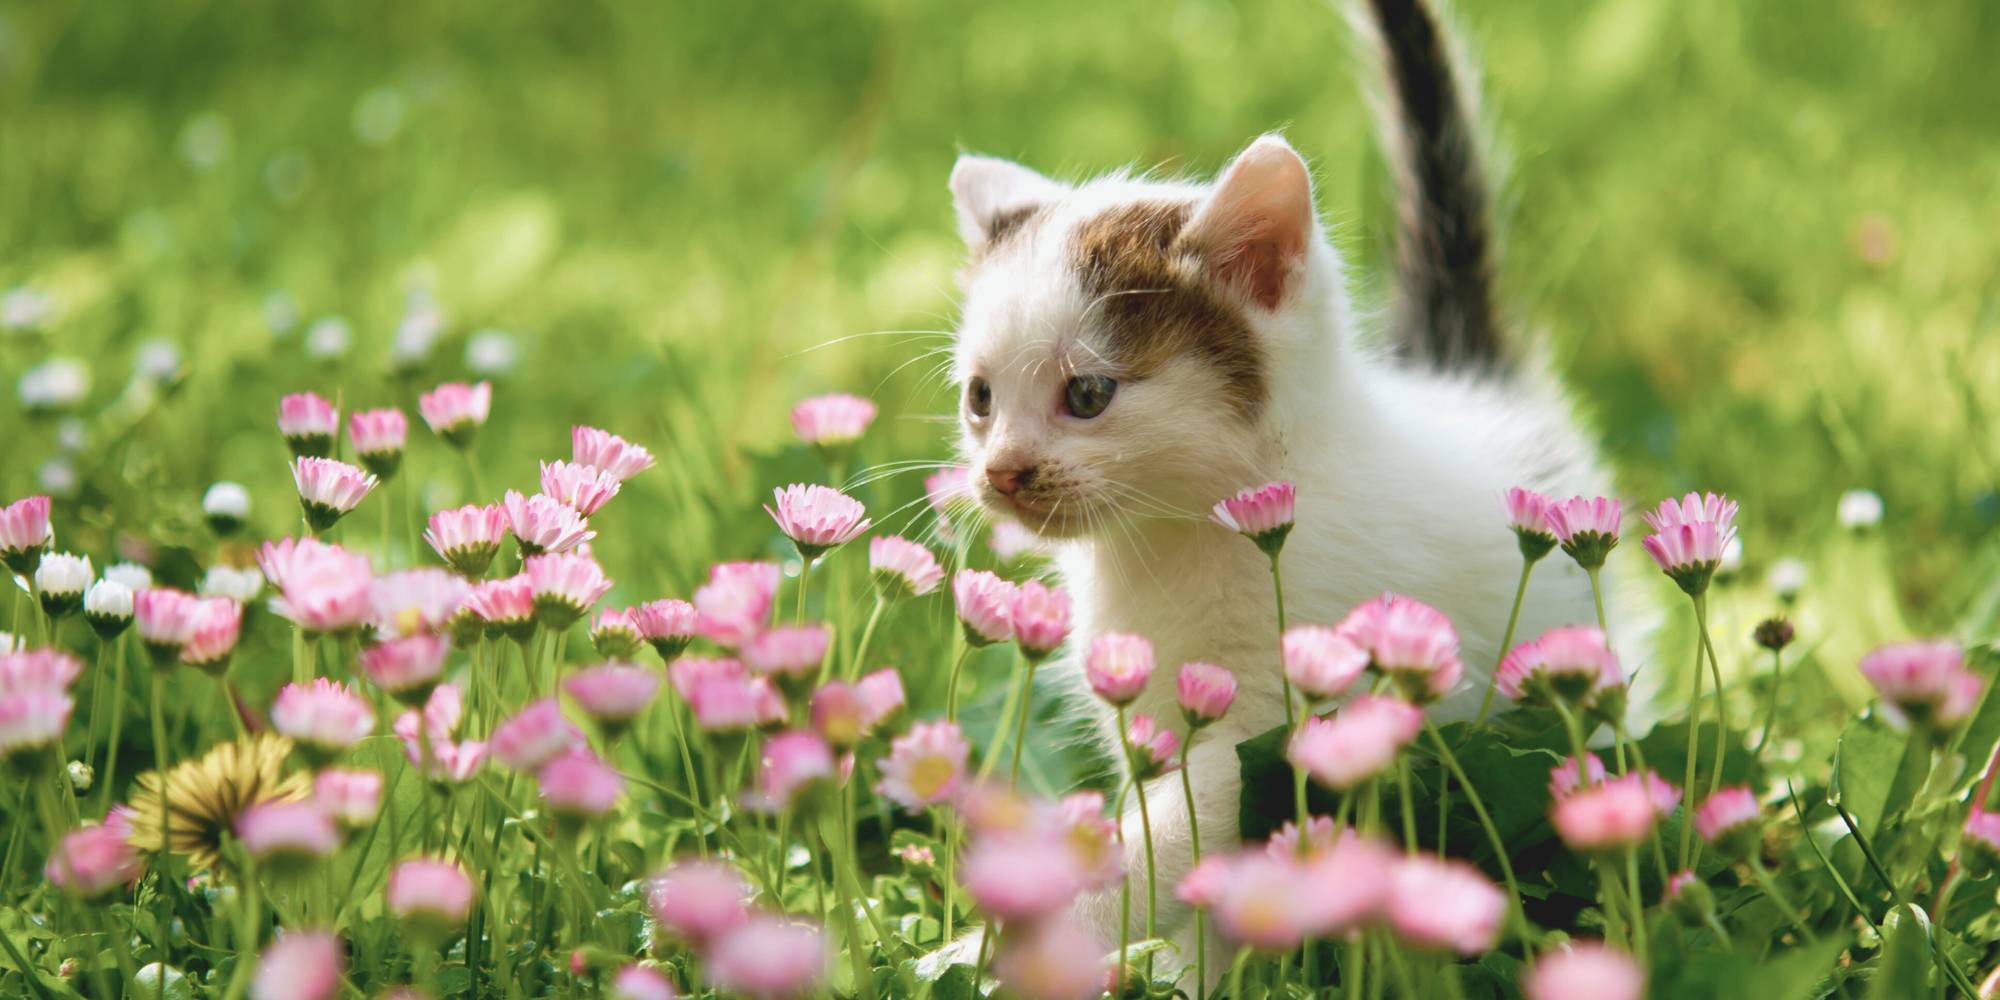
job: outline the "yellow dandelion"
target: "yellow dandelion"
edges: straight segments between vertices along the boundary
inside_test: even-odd
[[[131,800],[131,843],[141,850],[156,852],[164,847],[187,857],[196,870],[215,867],[225,836],[232,836],[237,817],[247,808],[260,802],[301,800],[310,793],[311,777],[303,772],[285,775],[283,767],[293,748],[290,740],[268,732],[217,745],[201,758],[176,764],[164,777],[166,824],[163,832],[162,775],[157,770],[138,776],[138,789]]]

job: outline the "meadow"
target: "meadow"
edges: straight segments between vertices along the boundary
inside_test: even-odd
[[[1259,132],[1280,127],[1314,164],[1319,205],[1373,297],[1390,230],[1384,185],[1340,17],[1318,2],[779,4],[753,18],[722,4],[271,5],[179,0],[142,6],[0,4],[0,502],[50,496],[55,553],[144,566],[158,588],[215,593],[214,567],[235,568],[242,621],[221,682],[199,669],[153,669],[135,631],[106,638],[77,609],[51,626],[22,565],[0,618],[28,647],[62,646],[83,668],[58,753],[28,754],[0,787],[0,996],[256,996],[256,956],[313,928],[337,929],[337,996],[658,996],[656,979],[683,993],[969,997],[996,985],[931,953],[992,910],[955,871],[977,808],[900,805],[872,789],[915,725],[954,716],[974,769],[1008,755],[1016,645],[969,646],[952,581],[877,607],[868,536],[905,535],[942,563],[1030,581],[1044,566],[927,503],[926,478],[953,459],[955,388],[946,372],[960,254],[944,180],[960,148],[1009,156],[1068,177],[1124,166],[1207,174]],[[1690,810],[1671,810],[1612,866],[1566,847],[1545,786],[1572,748],[1552,707],[1446,733],[1495,814],[1482,823],[1423,738],[1402,758],[1410,784],[1367,785],[1380,836],[1444,849],[1515,900],[1489,949],[1423,948],[1388,921],[1251,950],[1235,982],[1205,983],[1163,945],[1126,942],[1129,993],[1520,996],[1530,958],[1591,938],[1646,956],[1652,997],[1966,994],[2000,961],[1994,887],[1960,841],[2000,725],[2000,698],[1915,721],[1887,711],[1859,663],[1882,646],[1944,636],[1987,681],[2000,611],[1999,339],[1989,182],[2000,162],[1987,111],[2000,13],[1970,0],[1906,8],[1865,0],[1801,7],[1610,0],[1604,3],[1459,4],[1506,167],[1504,283],[1520,330],[1547,354],[1619,472],[1627,541],[1610,557],[1648,566],[1637,512],[1694,489],[1728,494],[1740,543],[1705,594],[1732,749],[1716,768],[1713,731],[1670,716],[1637,747],[1678,788],[1683,754],[1757,800],[1758,843],[1697,867],[1707,902],[1667,899]],[[446,563],[422,537],[434,512],[545,490],[538,463],[583,458],[571,428],[601,428],[651,452],[588,520],[609,589],[527,637],[462,630],[442,668],[466,698],[460,740],[487,739],[551,683],[603,660],[639,663],[664,690],[630,729],[566,705],[621,783],[616,805],[573,820],[538,796],[536,766],[491,765],[466,781],[418,779],[441,762],[427,725],[397,736],[395,690],[369,680],[352,621],[309,643],[277,609],[265,543],[306,535],[279,400],[304,392],[338,407],[337,458],[360,461],[349,416],[394,407],[409,423],[398,466],[325,535],[379,574]],[[135,876],[84,894],[43,876],[59,834],[142,798],[140,775],[269,729],[280,689],[313,673],[350,680],[374,722],[341,761],[386,779],[379,815],[288,870],[223,836],[218,860],[149,852]],[[721,791],[753,784],[777,731],[702,727],[662,662],[715,659],[736,641],[593,642],[597,611],[695,597],[721,562],[777,565],[776,618],[831,623],[830,671],[897,670],[905,704],[858,742],[853,781],[805,749],[782,809],[754,810]],[[722,947],[653,891],[676,858],[734,858],[747,890],[719,909],[769,935],[742,948],[797,957],[788,980]],[[1116,767],[1081,738],[1044,684],[1019,783],[1032,796],[1121,792]],[[802,576],[801,549],[760,506],[789,483],[837,484],[866,508],[873,527]],[[994,942],[1003,993],[1092,997],[1112,979],[1026,934]],[[399,910],[385,892],[395,862],[448,856],[479,882],[464,919]],[[1669,619],[1647,668],[1681,692],[1698,635],[1692,602],[1662,574],[1654,597]],[[855,443],[815,448],[792,423],[794,405],[836,392],[880,407]],[[492,407],[464,448],[431,429],[419,400],[445,383],[483,383]],[[1281,735],[1240,751],[1247,773],[1278,774],[1281,801],[1244,803],[1245,830],[1276,830],[1292,806]],[[242,485],[248,512],[218,521],[203,499],[219,481]],[[803,688],[784,690],[796,723],[836,750]],[[1774,659],[1752,630],[1782,614],[1797,636]],[[278,786],[325,764],[275,751]],[[413,606],[405,640],[453,632]],[[1347,819],[1357,794],[1329,792],[1312,810]],[[526,568],[511,539],[485,576]],[[728,898],[723,872],[681,870]]]

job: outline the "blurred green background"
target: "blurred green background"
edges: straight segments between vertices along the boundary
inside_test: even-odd
[[[258,497],[257,530],[282,535],[297,525],[272,414],[279,393],[311,388],[354,405],[405,405],[438,380],[490,374],[497,384],[494,420],[478,448],[487,486],[532,484],[535,458],[566,455],[569,423],[594,422],[654,447],[664,460],[597,519],[622,602],[686,590],[708,560],[779,551],[755,499],[818,468],[791,440],[785,412],[797,397],[839,388],[882,401],[867,461],[946,459],[953,397],[935,367],[954,320],[955,241],[944,179],[959,148],[1005,155],[1070,177],[1126,165],[1208,174],[1258,132],[1282,127],[1317,168],[1320,204],[1371,290],[1386,243],[1385,193],[1343,22],[1314,0],[923,3],[264,4],[231,0],[0,3],[0,288],[8,288],[0,496],[56,491],[65,544],[104,558],[145,541],[170,577],[213,557],[197,506],[208,481],[242,479]],[[1628,503],[1703,486],[1743,500],[1747,557],[1736,634],[1773,605],[1756,581],[1778,556],[1806,557],[1822,600],[1802,606],[1853,647],[1912,628],[1991,636],[2000,389],[2000,214],[1991,196],[2000,164],[1989,96],[2000,91],[2000,7],[1970,0],[1738,4],[1733,0],[1463,1],[1458,5],[1506,159],[1507,289],[1523,326],[1543,338],[1623,474]],[[463,470],[419,425],[405,476],[427,508],[468,498]],[[88,367],[76,418],[26,412],[29,368],[60,356]],[[1879,490],[1889,512],[1879,531],[1856,538],[1835,528],[1835,498],[1852,486]],[[918,496],[919,472],[868,487],[878,513]],[[185,379],[169,392],[138,369],[172,369],[171,344]]]

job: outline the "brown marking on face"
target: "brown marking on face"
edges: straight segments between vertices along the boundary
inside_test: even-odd
[[[1071,260],[1109,338],[1110,356],[1132,379],[1154,374],[1176,357],[1187,356],[1207,365],[1220,376],[1232,406],[1247,420],[1256,417],[1267,397],[1263,352],[1242,313],[1217,295],[1202,273],[1198,257],[1178,240],[1195,207],[1189,203],[1150,201],[1113,208],[1078,225],[1072,239]]]

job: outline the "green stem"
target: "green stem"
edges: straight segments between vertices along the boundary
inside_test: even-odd
[[[1746,861],[1754,878],[1765,893],[1809,943],[1817,941],[1816,936],[1806,924],[1803,914],[1796,908],[1782,892],[1756,855],[1752,853]]]
[[[1039,660],[1028,658],[1021,686],[1024,694],[1020,701],[1010,769],[1009,788],[1017,788],[1028,723],[1033,713],[1033,680]]]
[[[799,582],[796,592],[795,625],[802,625],[805,611],[810,575],[815,559],[811,557],[806,556],[801,552],[802,563]]]
[[[1133,784],[1138,803],[1141,822],[1147,873],[1147,908],[1146,931],[1148,939],[1157,937],[1157,871],[1147,795],[1142,781],[1135,775]],[[1128,745],[1127,752],[1131,754],[1132,750]],[[1121,709],[1121,732],[1123,710]]]
[[[1230,1000],[1242,1000],[1242,982],[1244,968],[1253,951],[1247,946],[1239,949],[1232,963],[1230,975],[1230,983],[1229,994]]]
[[[1195,799],[1190,776],[1189,755],[1195,732],[1191,731],[1183,744],[1180,774],[1190,829],[1191,864],[1199,866],[1202,856],[1201,838]],[[1197,975],[1196,988],[1196,1000],[1206,1000],[1206,923],[1204,910],[1197,910],[1195,914],[1196,956]]]
[[[239,926],[237,932],[237,961],[228,985],[224,1000],[240,1000],[246,995],[252,975],[257,965],[256,954],[259,935],[260,899],[254,869],[245,870],[239,889]]]
[[[1427,716],[1423,725],[1434,747],[1454,778],[1463,789],[1489,840],[1509,891],[1511,908],[1518,932],[1525,934],[1526,928],[1519,887],[1505,845],[1480,796],[1433,722]]]
[[[995,722],[993,732],[982,759],[979,776],[983,781],[992,772],[1009,731],[1009,723],[1015,713],[1020,696],[1020,676],[1024,669],[1018,658],[1010,666],[1007,690]]]
[[[110,720],[109,741],[105,751],[104,767],[99,777],[99,804],[94,813],[101,816],[107,814],[114,784],[125,710],[126,682],[126,670],[131,642],[125,635],[116,640],[117,648],[114,652],[113,687]]]
[[[960,639],[960,648],[949,671],[946,696],[946,722],[956,722],[957,716],[959,683],[963,667],[974,647]]]
[[[1286,724],[1288,731],[1296,727],[1296,715],[1294,705],[1294,694],[1287,675],[1283,669],[1282,644],[1286,626],[1286,615],[1281,571],[1279,557],[1275,553],[1270,556],[1269,563],[1275,598],[1277,625],[1280,649],[1280,675],[1283,692],[1286,715]]]
[[[18,948],[10,934],[0,933],[0,943],[23,977],[33,989],[36,996],[42,1000],[53,1000],[53,996],[46,985],[41,980],[41,974],[38,968],[30,963]]]
[[[829,836],[822,823],[817,830],[822,846],[834,865],[834,887],[854,980],[854,987],[860,996],[873,1000],[877,995],[866,952],[854,913],[855,904],[843,875],[847,862],[834,853],[833,841],[846,839]]]
[[[865,665],[865,660],[877,627],[889,604],[878,590],[873,607],[866,621],[857,649],[849,663],[845,676],[850,683],[858,678]]]
[[[1397,767],[1402,823],[1406,852],[1413,857],[1418,851],[1418,839],[1411,788],[1410,769],[1407,757],[1398,756]]]
[[[1772,650],[1772,674],[1771,689],[1764,722],[1753,753],[1761,753],[1768,746],[1773,731],[1780,695],[1783,662],[1781,650]]]
[[[1698,736],[1701,712],[1701,694],[1704,681],[1703,672],[1704,645],[1697,639],[1688,714],[1688,728],[1683,787],[1683,820],[1677,869],[1688,869],[1693,850],[1693,819],[1695,808],[1695,784]]]
[[[1607,616],[1605,612],[1600,579],[1601,566],[1584,567],[1590,582],[1597,620],[1600,631],[1604,633],[1607,643],[1610,639]]]
[[[1535,563],[1524,557],[1508,620],[1499,649],[1494,669],[1473,727],[1477,728],[1484,725],[1489,715],[1495,697],[1499,665],[1511,649],[1513,639],[1518,623],[1530,577]]]
[[[1634,953],[1641,968],[1648,967],[1648,940],[1649,936],[1640,882],[1636,848],[1628,848],[1625,853],[1625,862],[1630,904],[1632,909]]]

